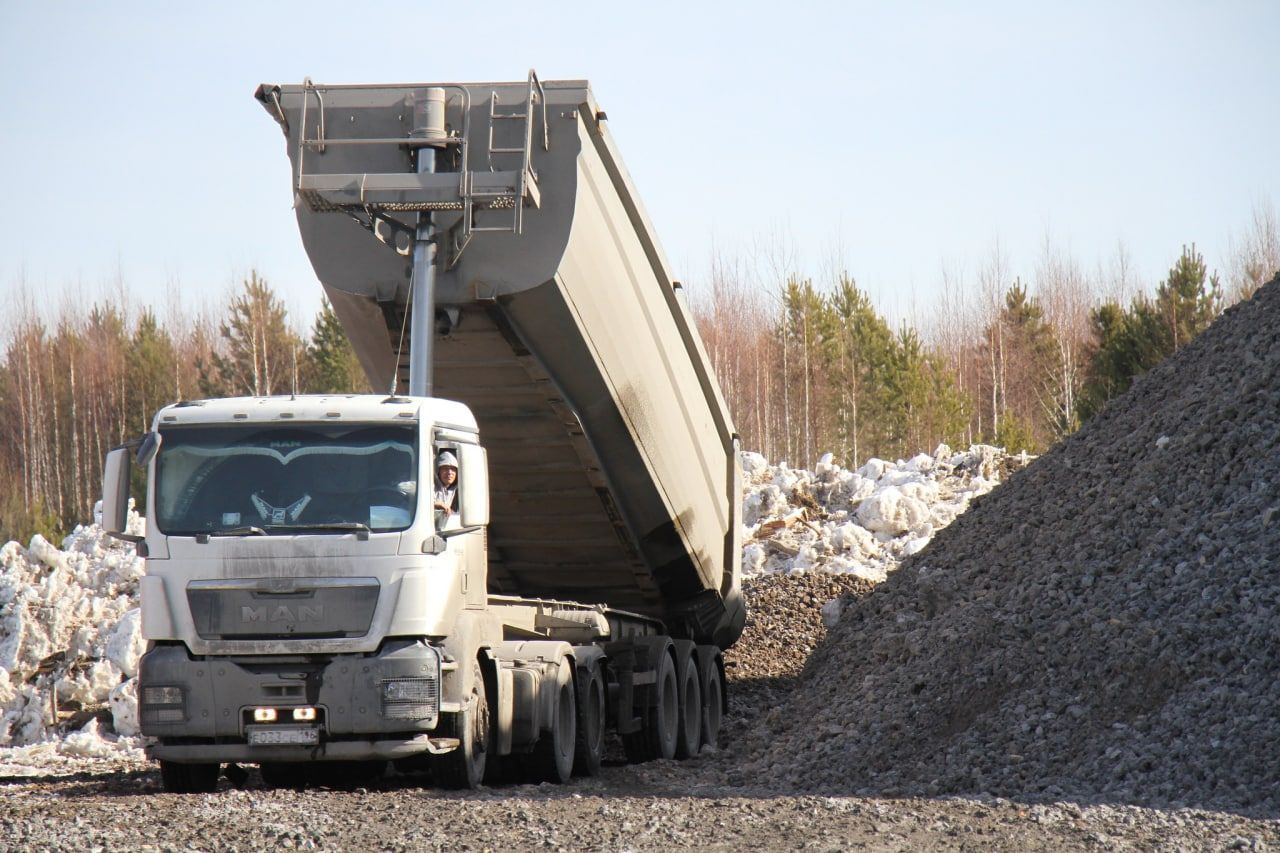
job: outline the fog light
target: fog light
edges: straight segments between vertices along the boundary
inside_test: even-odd
[[[183,688],[176,686],[161,686],[157,687],[149,686],[143,689],[142,703],[148,705],[179,705],[183,703]]]
[[[184,713],[181,709],[175,708],[159,708],[154,713],[155,720],[160,723],[165,723],[182,722],[184,719]]]
[[[253,713],[254,721],[260,723],[271,723],[276,721],[278,716],[275,708],[254,708]]]
[[[293,708],[292,716],[295,721],[314,721],[317,715],[314,707]]]

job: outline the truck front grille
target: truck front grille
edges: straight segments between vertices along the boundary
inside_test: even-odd
[[[259,579],[202,580],[188,583],[187,597],[196,631],[202,639],[285,639],[348,638],[365,636],[369,629],[381,589],[375,578],[263,578]]]

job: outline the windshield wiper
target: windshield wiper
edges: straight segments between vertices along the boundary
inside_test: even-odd
[[[320,523],[273,525],[268,525],[268,530],[289,531],[302,531],[306,532],[319,531],[332,531],[353,532],[357,533],[357,538],[363,540],[368,538],[370,529],[366,524],[359,522],[322,522]]]
[[[268,534],[263,528],[255,526],[250,525],[246,526],[242,526],[210,531],[209,536],[264,536]]]
[[[194,534],[197,543],[206,545],[211,537],[258,536],[263,536],[267,535],[266,531],[259,527],[250,525],[222,529],[211,531],[201,531]]]

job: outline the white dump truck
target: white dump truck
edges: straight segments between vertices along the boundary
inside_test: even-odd
[[[285,134],[301,239],[377,394],[222,399],[180,402],[160,410],[148,435],[109,454],[105,468],[103,524],[124,537],[130,464],[147,466],[145,576],[141,582],[143,632],[149,644],[138,680],[140,724],[169,791],[212,791],[222,764],[258,764],[268,784],[297,785],[324,774],[350,779],[396,766],[428,770],[439,784],[464,788],[515,776],[559,782],[598,770],[609,730],[619,734],[629,760],[687,756],[716,741],[726,700],[722,652],[739,637],[747,616],[739,589],[740,473],[737,436],[689,314],[585,81],[540,82],[533,73],[518,83],[325,86],[263,84],[255,95]],[[456,470],[455,492],[437,494],[440,458]]]

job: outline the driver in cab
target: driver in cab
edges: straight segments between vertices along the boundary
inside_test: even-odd
[[[434,496],[434,507],[437,513],[438,526],[442,527],[457,521],[457,504],[458,460],[453,452],[446,450],[438,454],[436,462],[436,488]]]

